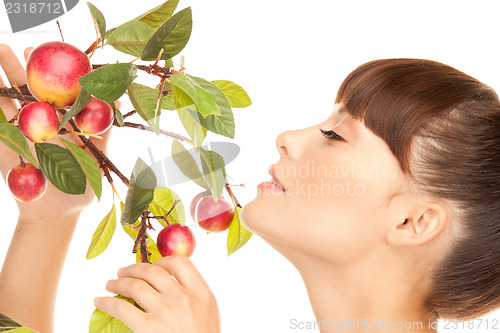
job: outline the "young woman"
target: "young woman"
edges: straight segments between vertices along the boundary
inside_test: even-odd
[[[347,77],[339,89],[334,111],[324,122],[299,130],[283,132],[275,142],[281,158],[269,168],[274,182],[261,184],[256,198],[244,206],[241,216],[245,225],[293,263],[302,276],[321,332],[334,330],[353,331],[399,330],[409,332],[436,332],[436,318],[473,318],[497,309],[500,304],[500,122],[500,100],[492,89],[460,71],[434,61],[415,59],[387,59],[373,61],[360,66]],[[135,264],[119,270],[117,279],[108,281],[107,290],[132,298],[145,310],[140,310],[125,301],[111,297],[95,298],[96,307],[120,319],[135,332],[220,332],[220,320],[216,301],[208,286],[188,258],[181,256],[165,257],[154,264]],[[19,307],[26,303],[34,310],[44,305],[48,314],[52,313],[53,303],[45,304],[40,297],[23,297],[23,289],[31,288],[36,296],[52,299],[64,257],[58,259],[52,272],[19,264],[31,259],[26,249],[38,231],[18,228],[5,261],[0,280],[0,311],[43,332],[50,332],[52,325],[35,310],[28,315]],[[20,65],[7,47],[0,47],[0,63],[12,83],[23,83]],[[49,290],[10,278],[20,273],[41,275],[55,287]],[[68,243],[72,232],[68,226],[62,237]],[[37,253],[36,257],[45,257],[48,253]]]

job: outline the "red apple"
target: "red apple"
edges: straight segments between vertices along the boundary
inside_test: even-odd
[[[31,163],[25,163],[25,166],[19,165],[13,168],[7,173],[6,180],[7,184],[11,192],[16,199],[22,202],[34,201],[43,196],[47,188],[47,181],[41,170],[36,168]]]
[[[221,198],[219,198],[216,202],[210,194],[201,198],[196,208],[195,216],[196,218],[196,222],[204,229],[211,232],[219,232],[227,229],[233,220],[234,214],[234,208],[229,202]]]
[[[102,134],[112,126],[114,118],[114,110],[109,103],[105,102],[94,97],[93,96],[91,102],[80,111],[75,117],[75,121],[78,127],[85,133],[97,135]]]
[[[159,251],[162,256],[168,256],[172,255],[181,254],[188,256],[191,256],[193,252],[196,245],[195,239],[193,234],[189,227],[181,224],[175,223],[167,226],[160,231],[157,238],[157,246]]]
[[[20,130],[27,138],[33,142],[38,143],[47,141],[53,138],[57,134],[59,125],[59,118],[56,109],[48,103],[44,102],[35,102],[27,105],[21,110],[18,116],[18,125]]]
[[[30,54],[27,60],[26,72],[27,78],[27,84],[30,91],[37,100],[47,102],[58,108],[71,106],[78,96],[81,87],[77,79],[88,73],[92,70],[88,57],[80,50],[74,46],[63,42],[54,41],[42,44],[34,49]]]
[[[204,191],[199,193],[192,199],[192,200],[190,204],[190,213],[193,220],[194,222],[195,220],[195,213],[196,207],[200,199],[202,198],[203,194],[207,192],[208,191]]]

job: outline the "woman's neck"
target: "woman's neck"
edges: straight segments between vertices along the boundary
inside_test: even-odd
[[[303,253],[295,253],[289,249],[284,252],[280,250],[278,244],[277,249],[289,259],[298,270],[304,281],[320,332],[324,333],[336,331],[349,332],[415,332],[424,333],[437,332],[433,318],[423,308],[423,296],[425,289],[424,279],[419,280],[419,275],[424,276],[417,268],[410,263],[401,265],[395,263],[391,258],[387,258],[378,265],[373,264],[373,258],[368,258],[366,262],[359,262],[354,265],[347,265],[339,266],[307,255]],[[412,270],[415,274],[409,274]]]

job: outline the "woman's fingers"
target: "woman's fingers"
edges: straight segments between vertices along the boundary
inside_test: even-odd
[[[11,85],[17,84],[18,85],[24,85],[26,82],[26,74],[24,68],[15,54],[11,48],[5,44],[0,44],[0,65],[3,69]]]
[[[29,55],[33,49],[33,47],[27,47],[24,51],[24,57],[26,61],[27,61],[27,60],[29,56]]]
[[[94,299],[94,304],[96,308],[108,314],[121,320],[127,326],[134,331],[138,331],[139,327],[142,323],[146,321],[146,314],[142,311],[127,301],[125,300],[114,297],[98,297]]]
[[[132,278],[141,279],[145,281],[160,293],[165,294],[169,292],[167,291],[176,285],[173,284],[179,284],[173,280],[172,275],[163,268],[158,265],[153,265],[144,263],[140,263],[121,268],[118,272],[118,278]]]
[[[189,288],[193,288],[202,287],[207,289],[209,288],[202,276],[187,256],[183,255],[172,255],[174,256],[169,256],[158,259],[154,264],[160,266],[166,270],[182,285]]]
[[[141,279],[129,278],[121,278],[114,280],[109,280],[106,285],[106,290],[110,292],[134,299],[146,312],[153,310],[159,302],[160,294],[150,285],[145,281]]]
[[[16,103],[15,104],[15,100],[7,97],[0,97],[0,107],[8,121],[9,120],[17,113],[18,107]],[[2,88],[6,87],[6,85],[4,81],[0,75],[0,88]]]

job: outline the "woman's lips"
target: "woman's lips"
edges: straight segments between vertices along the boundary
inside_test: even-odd
[[[274,165],[271,165],[269,168],[269,174],[270,174],[272,178],[270,182],[279,188],[283,191],[286,191],[284,186],[283,185],[276,176],[275,169],[274,170]]]
[[[259,184],[258,183],[257,188],[260,190],[266,192],[276,194],[280,194],[285,192],[279,187],[271,182],[263,182]]]

